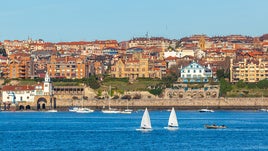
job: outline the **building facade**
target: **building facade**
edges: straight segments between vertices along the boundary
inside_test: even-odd
[[[253,83],[267,78],[268,76],[268,61],[265,61],[261,59],[256,59],[250,58],[252,59],[235,60],[231,59],[230,62],[230,82],[237,82],[240,80],[244,81],[245,82],[249,82]]]
[[[58,58],[55,56],[51,56],[50,64],[49,62],[47,65],[47,70],[50,76],[53,77],[58,77],[70,79],[81,79],[85,77],[86,77],[87,73],[86,72],[86,64],[82,58],[78,57],[79,58],[70,57],[66,57]]]
[[[11,86],[9,85],[3,86],[2,91],[2,101],[4,106],[4,110],[9,110],[12,104],[13,105],[18,106],[20,110],[37,109],[37,110],[44,109],[49,109],[56,108],[56,100],[53,96],[53,86],[49,77],[48,73],[46,73],[45,80],[43,83],[32,86],[27,85],[21,86]]]
[[[195,62],[193,62],[189,64],[189,65],[182,68],[181,69],[180,73],[181,73],[180,79],[178,79],[182,82],[208,82],[210,77],[211,79],[212,77],[212,71],[209,64],[207,67],[205,67]]]
[[[120,59],[117,61],[115,63],[111,68],[111,76],[117,78],[126,78],[135,79],[139,77],[149,78],[149,63],[147,58],[143,58],[141,54],[140,54],[136,56],[138,57],[133,57],[132,59],[126,60]]]
[[[33,70],[32,66],[31,57],[29,55],[23,54],[14,54],[9,56],[8,63],[6,65],[6,69],[4,69],[3,74],[4,78],[15,79],[13,78],[18,78],[23,79],[32,77],[31,76],[32,70]]]

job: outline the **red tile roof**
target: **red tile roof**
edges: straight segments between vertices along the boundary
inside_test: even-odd
[[[170,56],[166,58],[164,59],[166,60],[177,60],[179,58],[177,57]]]
[[[27,86],[29,85],[23,86],[12,86],[6,85],[8,86],[3,86],[2,91],[22,91],[31,90],[35,90],[35,87],[33,86]]]

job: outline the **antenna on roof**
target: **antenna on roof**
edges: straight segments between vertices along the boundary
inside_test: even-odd
[[[148,37],[148,33],[147,31],[145,35],[148,40],[149,35]]]

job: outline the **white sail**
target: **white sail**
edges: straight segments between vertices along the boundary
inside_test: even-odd
[[[173,107],[169,117],[168,126],[171,127],[178,127],[178,122],[175,110]]]
[[[140,127],[143,129],[151,129],[152,127],[151,128],[151,123],[149,113],[147,109],[148,108],[146,108],[142,118],[141,125]]]

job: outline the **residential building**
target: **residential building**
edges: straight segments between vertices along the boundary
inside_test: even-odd
[[[240,80],[244,81],[245,82],[257,82],[264,79],[268,78],[268,61],[260,59],[253,59],[255,58],[248,59],[244,58],[246,59],[239,60],[235,60],[231,59],[230,62],[230,82],[237,82]]]
[[[172,41],[168,39],[166,39],[162,37],[138,37],[140,38],[135,38],[131,39],[128,43],[128,48],[135,47],[153,47],[151,46],[162,48],[164,50],[165,50],[170,46],[175,48],[175,42]]]
[[[31,77],[32,69],[31,63],[31,59],[30,55],[25,54],[21,53],[16,53],[18,54],[13,54],[9,56],[8,63],[6,67],[6,69],[3,73],[5,78],[13,79],[16,78],[20,78],[22,79],[29,78]]]
[[[75,79],[81,79],[85,77],[86,77],[87,73],[86,72],[86,64],[83,58],[81,57],[76,57],[78,58],[68,56],[60,58],[58,58],[54,55],[52,55],[50,61],[51,62],[47,64],[47,70],[50,76],[56,78],[56,77],[60,78]]]
[[[201,65],[196,62],[192,62],[187,66],[183,67],[180,72],[181,74],[179,81],[184,82],[208,82],[211,77],[212,79],[212,71],[209,64],[207,67]]]
[[[111,68],[111,76],[117,78],[123,78],[127,77],[131,79],[135,79],[139,77],[149,77],[149,73],[148,68],[149,68],[148,63],[149,63],[147,58],[145,58],[140,52],[139,54],[135,54],[131,59],[126,60],[120,59],[117,61],[115,63]]]

